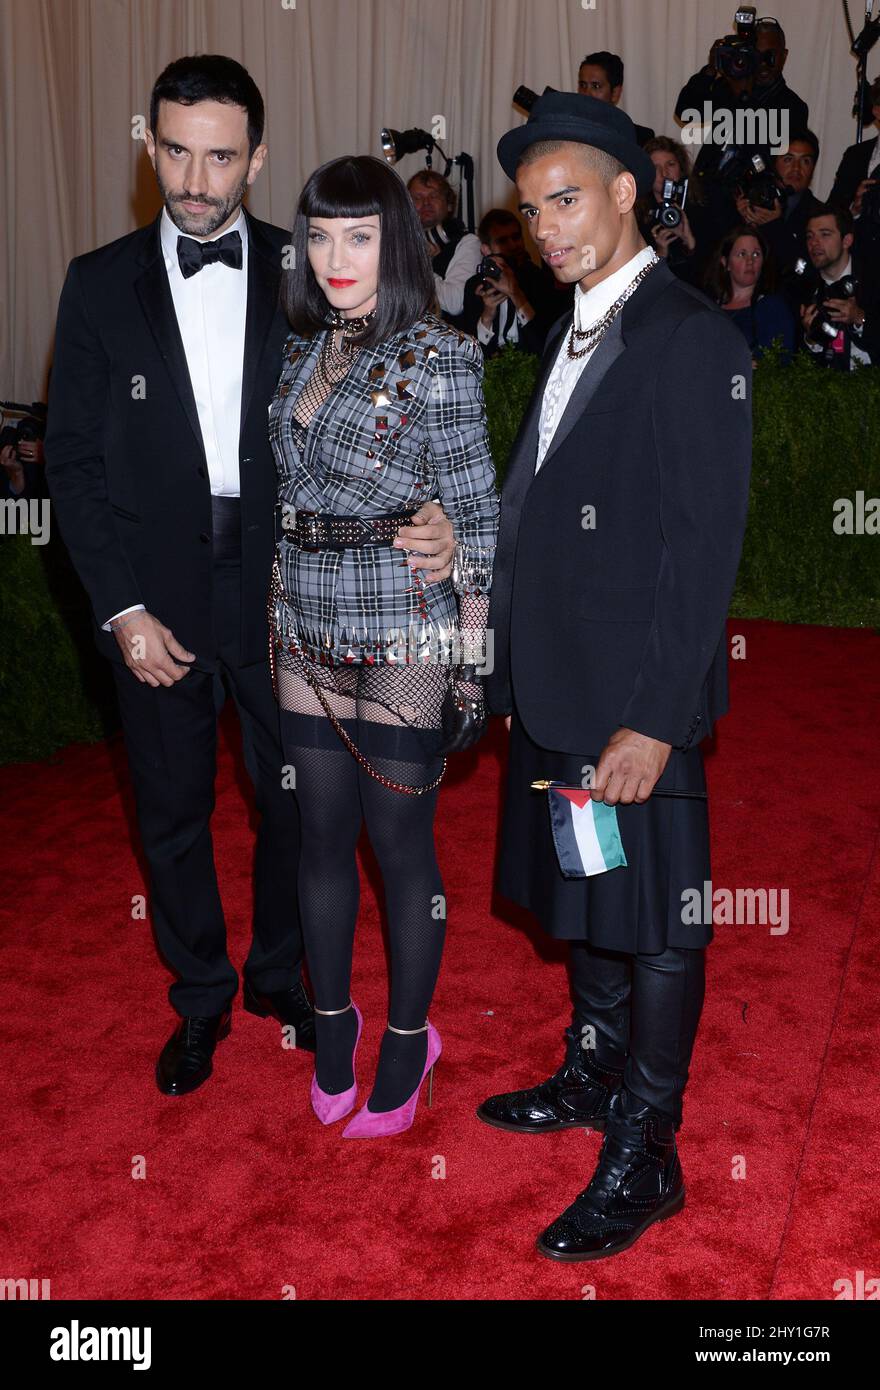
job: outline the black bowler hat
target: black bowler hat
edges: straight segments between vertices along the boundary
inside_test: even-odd
[[[497,155],[504,171],[511,180],[515,181],[516,168],[523,151],[530,145],[542,140],[563,140],[580,142],[602,150],[613,156],[636,178],[638,194],[645,195],[653,186],[656,171],[653,162],[638,144],[635,127],[629,116],[615,105],[579,93],[561,92],[546,88],[543,94],[534,101],[526,124],[507,132],[498,142]]]

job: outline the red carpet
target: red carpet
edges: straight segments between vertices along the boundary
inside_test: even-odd
[[[131,897],[146,891],[130,837],[131,806],[121,745],[70,748],[52,764],[0,768],[2,803],[5,1141],[7,1183],[2,1218],[2,1277],[51,1279],[52,1298],[279,1299],[290,1286],[304,1299],[552,1299],[835,1298],[843,1284],[877,1276],[878,1225],[873,1156],[880,1141],[877,1094],[880,874],[879,641],[872,633],[735,622],[747,638],[747,660],[732,662],[733,704],[709,761],[715,886],[789,889],[790,931],[772,936],[768,925],[719,926],[708,954],[708,991],[679,1141],[688,1192],[686,1209],[615,1260],[559,1267],[534,1253],[534,1236],[587,1183],[601,1137],[580,1132],[525,1138],[486,1128],[473,1115],[483,1095],[539,1079],[557,1066],[567,1012],[564,970],[557,949],[513,920],[490,894],[503,740],[501,729],[451,779],[440,797],[440,852],[449,905],[448,945],[432,1017],[444,1040],[431,1111],[421,1102],[413,1130],[387,1141],[346,1143],[316,1122],[307,1103],[311,1057],[281,1049],[278,1025],[237,1011],[209,1084],[188,1099],[163,1099],[152,1081],[153,1064],[173,1022],[148,923],[131,919]],[[225,720],[214,837],[234,961],[239,967],[247,950],[251,837],[232,720]],[[369,1084],[386,1011],[384,954],[373,888],[366,888],[359,931],[353,991],[366,1017],[359,1071]]]

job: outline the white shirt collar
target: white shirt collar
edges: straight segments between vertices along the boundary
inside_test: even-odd
[[[170,217],[167,207],[163,207],[162,215],[160,224],[161,242],[166,265],[177,264],[177,241],[179,236],[189,235],[180,231]],[[223,232],[208,238],[191,238],[200,241],[210,241],[237,230],[241,236],[243,248],[247,247],[248,236],[247,221],[244,215],[243,207],[240,207],[239,214],[234,223]]]
[[[853,274],[851,255],[847,260],[846,264],[839,276],[833,277],[829,276],[823,271],[820,272],[822,278],[826,284],[832,284]]]
[[[652,247],[645,246],[614,273],[586,292],[581,289],[580,282],[575,285],[574,309],[575,327],[581,332],[598,322],[643,267],[658,259]]]

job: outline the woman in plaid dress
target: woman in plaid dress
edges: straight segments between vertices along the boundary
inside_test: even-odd
[[[440,1053],[440,1039],[427,1017],[440,965],[445,929],[445,899],[435,853],[433,823],[453,695],[459,719],[482,720],[482,689],[474,665],[482,662],[498,507],[482,394],[482,353],[475,340],[450,328],[435,315],[434,283],[426,240],[405,185],[382,160],[364,156],[336,159],[313,173],[301,194],[292,235],[294,267],[283,275],[282,298],[292,328],[268,422],[279,475],[280,540],[271,603],[273,656],[286,762],[293,768],[302,826],[299,903],[316,1006],[316,1061],[311,1104],[324,1124],[340,1119],[356,1107],[355,1060],[363,1020],[349,993],[359,893],[356,846],[363,821],[383,875],[391,949],[390,1006],[372,1092],[344,1131],[344,1138],[396,1133],[412,1124],[420,1084]],[[393,535],[424,502],[438,497],[457,535],[453,579],[427,585]]]

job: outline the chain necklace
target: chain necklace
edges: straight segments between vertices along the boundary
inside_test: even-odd
[[[624,304],[654,267],[660,263],[659,256],[643,267],[610,307],[603,317],[586,330],[577,330],[573,318],[567,346],[569,358],[573,360],[582,358],[596,347],[610,327],[611,323],[622,308]],[[575,348],[575,338],[581,341],[585,344],[580,349]]]

